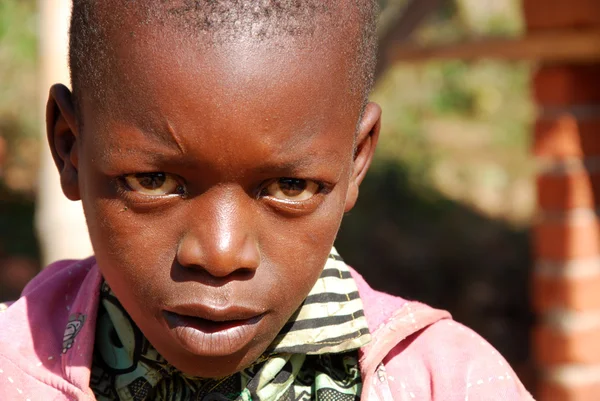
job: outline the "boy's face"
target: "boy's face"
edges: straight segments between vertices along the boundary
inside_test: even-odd
[[[308,37],[283,46],[266,41],[238,40],[214,46],[183,45],[176,34],[157,36],[141,27],[134,34],[112,35],[115,57],[110,85],[101,104],[84,96],[81,101],[82,119],[78,125],[67,89],[54,86],[49,103],[48,126],[51,147],[60,170],[64,192],[71,199],[82,199],[97,262],[106,280],[145,336],[169,362],[187,374],[204,377],[220,377],[240,370],[257,360],[307,295],[320,274],[337,233],[343,213],[354,206],[358,186],[370,162],[378,134],[379,108],[373,104],[367,106],[354,142],[361,96],[349,95],[348,69],[351,62],[347,53],[332,51],[332,43],[315,46]],[[132,45],[131,38],[145,38]]]

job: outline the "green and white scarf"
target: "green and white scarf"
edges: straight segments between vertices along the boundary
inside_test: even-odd
[[[188,376],[171,366],[145,338],[122,307],[106,284],[102,285],[90,386],[99,401],[265,401],[310,400],[352,401],[359,400],[362,384],[358,363],[358,349],[371,340],[357,288],[348,268],[334,250],[329,257],[320,277],[301,306],[293,315],[261,358],[247,369],[222,379],[205,379]]]

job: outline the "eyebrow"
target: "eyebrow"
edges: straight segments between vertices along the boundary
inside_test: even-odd
[[[257,173],[261,174],[270,173],[274,171],[288,172],[292,173],[299,172],[310,169],[314,165],[304,158],[290,161],[281,162],[281,163],[268,162],[259,166],[253,170]]]
[[[169,120],[166,120],[166,130],[175,144],[176,144],[181,154],[185,154],[185,150],[182,144],[182,142],[178,136],[175,130]]]
[[[127,129],[127,131],[122,131],[115,137],[118,142],[108,149],[105,149],[101,156],[104,161],[114,160],[120,157],[142,157],[154,163],[159,163],[172,160],[176,157],[182,156],[182,146],[176,141],[172,140],[164,135],[159,135],[137,128],[135,129]],[[145,142],[143,146],[138,145],[142,140]]]
[[[119,138],[126,138],[123,145],[117,147],[117,153],[137,156],[147,158],[156,163],[173,162],[175,158],[184,156],[188,153],[172,124],[167,120],[162,120],[162,127],[148,124],[120,126],[115,129]],[[285,160],[281,156],[278,160],[269,160],[249,166],[248,171],[261,175],[277,173],[285,175],[302,174],[307,171],[313,169],[316,164],[313,158],[307,157],[310,152],[303,151],[301,157],[296,157]],[[142,147],[133,145],[143,138],[148,143]],[[109,151],[106,156],[110,157],[113,152]],[[196,159],[195,162],[206,160]],[[168,149],[174,152],[164,152]]]
[[[150,153],[156,155],[164,152],[165,146],[172,150],[176,150],[180,154],[185,154],[185,149],[181,140],[169,120],[164,120],[161,127],[154,127],[150,124],[128,124],[124,125],[120,124],[108,129],[116,133],[116,140],[122,144],[138,143],[141,140],[148,141],[148,146],[140,148],[139,146],[118,146],[118,151],[130,154],[140,154],[145,155]],[[148,153],[148,149],[153,150]]]

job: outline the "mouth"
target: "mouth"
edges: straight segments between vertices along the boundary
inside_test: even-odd
[[[264,313],[238,309],[214,310],[203,308],[192,310],[188,308],[183,308],[177,312],[164,310],[163,314],[166,322],[175,339],[187,350],[195,355],[210,356],[216,357],[234,354],[244,348],[254,340],[259,331],[259,326],[264,316]]]

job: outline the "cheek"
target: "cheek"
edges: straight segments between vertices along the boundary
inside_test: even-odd
[[[339,228],[343,212],[344,199],[341,192],[335,199],[331,199],[316,212],[300,219],[285,222],[279,221],[269,221],[269,227],[278,227],[278,230],[271,230],[268,240],[262,243],[263,257],[269,258],[269,265],[276,266],[269,273],[271,277],[264,278],[272,282],[272,297],[283,305],[289,305],[288,308],[296,308],[306,296],[318,278],[327,259]]]
[[[95,220],[90,225],[90,232],[96,253],[118,259],[131,262],[132,266],[145,264],[149,260],[153,260],[155,265],[161,259],[172,259],[175,252],[175,246],[172,242],[176,241],[173,224],[169,224],[162,216],[137,215],[121,207],[115,208],[113,202],[106,204],[98,200],[93,210],[93,216],[89,216],[88,220]]]
[[[83,198],[83,204],[91,240],[97,261],[104,276],[114,290],[122,293],[129,293],[139,298],[145,299],[156,290],[156,283],[166,282],[169,278],[170,270],[175,253],[177,238],[176,225],[173,225],[168,213],[155,213],[137,214],[126,208],[123,201],[96,187],[96,191],[88,190]],[[118,287],[123,287],[127,291],[118,291]]]

